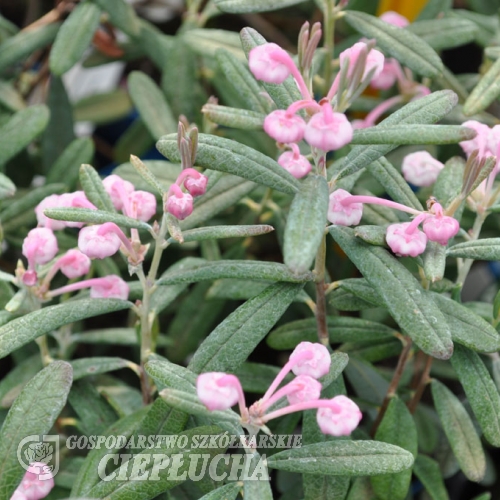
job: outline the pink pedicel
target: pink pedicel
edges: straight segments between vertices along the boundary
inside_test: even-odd
[[[46,464],[41,462],[35,462],[30,464],[30,465],[19,485],[11,497],[11,500],[40,500],[46,497],[50,492],[54,486],[54,480],[50,471],[50,467]]]
[[[404,157],[402,164],[402,172],[406,181],[416,186],[423,187],[430,186],[436,181],[440,171],[444,168],[444,165],[440,162],[432,157],[427,151],[418,151]]]
[[[404,257],[408,256],[415,257],[423,253],[425,250],[427,242],[427,236],[421,231],[416,228],[412,222],[408,222],[406,223],[393,224],[387,227],[386,238],[387,243],[391,249],[397,256]]]
[[[292,151],[286,151],[280,155],[277,161],[280,166],[281,166],[297,179],[299,179],[307,175],[311,171],[312,167],[310,163],[306,157],[300,154],[300,150],[296,143],[292,143],[287,146],[292,147]]]
[[[29,232],[23,242],[22,249],[22,253],[28,260],[29,269],[34,270],[36,265],[41,265],[47,263],[54,258],[58,251],[58,246],[57,241],[51,229],[45,228],[36,228],[29,231]]]
[[[352,197],[350,193],[342,189],[338,189],[329,195],[329,205],[327,214],[327,218],[332,224],[344,226],[358,225],[362,217],[363,207],[362,203],[355,203],[343,204],[342,201]]]
[[[299,116],[284,110],[275,110],[266,116],[263,125],[264,131],[272,138],[281,143],[295,143],[301,141],[304,136],[306,125],[305,121]]]
[[[322,105],[322,110],[311,117],[305,129],[304,138],[311,146],[326,152],[339,149],[347,144],[352,140],[353,134],[353,128],[345,115],[341,113],[333,112],[330,103],[327,102]]]
[[[182,183],[191,196],[196,197],[205,194],[208,181],[207,177],[196,170],[192,168],[186,168],[181,172],[175,183],[181,187]]]
[[[351,400],[345,396],[339,395],[330,400],[332,407],[323,407],[318,409],[317,416],[317,422],[321,431],[325,434],[336,436],[347,436],[351,434],[354,429],[356,429],[362,417],[362,414],[358,406]]]
[[[400,14],[396,12],[392,11],[387,11],[380,16],[380,19],[392,25],[400,28],[404,28],[410,24],[409,20]]]
[[[299,375],[285,387],[289,390],[287,397],[289,404],[292,405],[319,399],[321,392],[322,385],[314,378],[307,375]]]
[[[90,287],[90,298],[113,298],[125,300],[128,298],[129,292],[129,286],[125,281],[118,276],[114,275],[110,275],[105,277],[88,280],[94,282]]]
[[[284,49],[273,43],[267,43],[253,48],[249,53],[249,67],[256,79],[269,83],[280,84],[284,82],[291,74],[290,67],[286,60],[291,59]]]
[[[394,59],[390,58],[384,61],[383,69],[377,77],[373,78],[370,83],[372,87],[381,90],[387,90],[391,88],[396,82],[401,72],[400,64]]]
[[[119,249],[121,245],[121,239],[114,231],[110,230],[103,231],[102,229],[104,225],[95,225],[91,226],[85,227],[80,230],[78,240],[78,249],[90,258],[95,258],[102,259],[115,254]]]
[[[156,213],[157,207],[156,197],[151,193],[144,191],[134,191],[129,196],[128,201],[127,216],[146,222],[150,220]]]
[[[361,52],[367,49],[367,45],[363,42],[359,42],[342,52],[339,57],[341,69],[347,62],[349,65],[348,76],[351,77],[355,66]],[[375,49],[371,49],[367,55],[366,62],[362,78],[364,80],[370,71],[374,70],[372,78],[377,78],[383,70],[385,57],[381,52]]]
[[[102,182],[114,205],[117,210],[124,210],[124,205],[128,199],[129,195],[133,193],[135,189],[132,183],[123,179],[117,175],[113,174],[105,178]]]
[[[59,258],[55,265],[58,267],[65,276],[71,279],[83,276],[89,272],[91,264],[89,257],[77,249],[72,249],[68,251],[63,256]]]
[[[440,215],[427,218],[423,223],[423,230],[429,240],[436,242],[444,246],[448,245],[448,241],[458,233],[460,226],[457,220],[452,217]]]
[[[198,376],[196,384],[197,394],[200,400],[210,411],[219,410],[225,410],[229,409],[237,403],[239,399],[240,393],[238,389],[239,382],[237,378],[222,372],[208,372]]]
[[[476,137],[467,141],[461,141],[459,144],[468,157],[475,149],[479,150],[479,156],[484,157],[494,155],[496,154],[496,146],[492,149],[489,147],[491,143],[490,138],[491,129],[486,125],[474,120],[470,120],[462,123],[462,126],[472,129],[477,133]],[[497,131],[493,135],[492,140],[497,135]]]
[[[172,184],[169,190],[168,197],[165,206],[165,210],[178,219],[183,220],[191,214],[193,210],[193,198],[190,193],[185,193],[180,189],[178,185]]]
[[[290,356],[289,361],[292,365],[292,370],[295,375],[307,375],[316,379],[317,379],[325,375],[329,372],[331,362],[331,358],[327,348],[323,345],[318,343],[305,342],[299,343]]]

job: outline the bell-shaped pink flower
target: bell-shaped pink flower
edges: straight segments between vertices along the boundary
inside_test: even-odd
[[[498,155],[498,150],[500,142],[500,125],[494,125],[490,130],[488,135],[487,146],[487,152],[494,156]],[[489,154],[486,155],[489,156]]]
[[[384,62],[383,68],[379,75],[371,80],[370,84],[374,88],[382,90],[387,90],[393,86],[396,82],[400,73],[401,69],[399,65],[399,62],[392,58],[387,58]]]
[[[165,205],[165,210],[178,219],[183,220],[191,214],[193,210],[193,197],[189,193],[185,193],[181,190],[177,184],[172,184],[169,190],[168,198]]]
[[[117,175],[113,174],[108,176],[102,181],[105,188],[111,199],[113,204],[117,210],[122,210],[125,208],[124,205],[129,196],[135,189],[132,183],[123,179]]]
[[[301,178],[305,176],[311,171],[312,167],[310,163],[306,157],[300,154],[300,150],[297,144],[293,143],[289,145],[292,149],[292,151],[286,151],[280,155],[277,161],[280,166],[281,166],[297,179]]]
[[[306,123],[301,117],[284,110],[275,110],[266,116],[264,120],[263,127],[266,133],[275,140],[282,143],[292,143],[299,142],[304,136],[304,132],[306,128]]]
[[[94,225],[82,228],[79,233],[78,242],[78,246],[81,252],[91,258],[95,258],[102,259],[115,254],[119,249],[121,245],[121,239],[113,230],[107,230],[107,226],[103,225]]]
[[[151,193],[139,190],[137,191],[133,191],[129,196],[128,201],[127,216],[146,222],[150,220],[156,213],[157,206],[156,197]]]
[[[198,398],[210,411],[219,410],[227,410],[236,404],[239,400],[240,392],[238,389],[239,381],[234,375],[229,375],[222,372],[209,372],[198,375],[196,386]]]
[[[110,275],[105,277],[92,280],[94,282],[90,288],[90,298],[115,298],[125,300],[128,298],[129,292],[129,286],[125,281],[118,276],[114,275]]]
[[[208,179],[205,175],[198,173],[200,175],[196,178],[191,176],[186,178],[184,185],[188,192],[194,197],[202,195],[206,192],[206,188],[208,183]]]
[[[291,74],[290,63],[294,64],[287,52],[276,44],[272,43],[267,43],[254,47],[249,53],[249,67],[256,79],[269,83],[279,84],[284,82]]]
[[[329,195],[329,203],[327,215],[327,219],[333,224],[338,225],[345,226],[358,225],[362,217],[363,207],[362,203],[352,203],[346,204],[341,202],[352,196],[350,193],[342,189],[338,189]]]
[[[54,480],[50,468],[47,464],[40,462],[35,462],[30,464],[30,465],[19,485],[12,496],[10,500],[39,500],[46,497],[50,492],[54,486]]]
[[[313,343],[305,341],[298,344],[290,356],[289,361],[292,365],[292,370],[295,375],[307,375],[316,379],[326,375],[329,371],[331,363],[331,358],[327,348],[323,345],[319,343]]]
[[[356,64],[362,50],[366,50],[367,46],[364,42],[358,42],[351,47],[345,50],[340,54],[339,59],[341,69],[345,64],[349,63],[348,77],[352,76]],[[382,72],[385,58],[381,52],[375,49],[371,49],[368,53],[362,78],[364,80],[370,71],[374,70],[372,78],[377,78],[380,74]]]
[[[458,233],[460,226],[457,220],[452,217],[442,215],[430,217],[423,222],[423,230],[429,240],[436,242],[444,246],[448,245],[448,241]]]
[[[405,180],[414,185],[417,186],[423,187],[432,185],[436,180],[440,171],[445,167],[442,163],[435,159],[426,151],[419,151],[405,156],[402,163],[402,172]]]
[[[386,242],[395,254],[401,257],[410,256],[415,257],[423,253],[425,250],[427,242],[427,236],[421,231],[416,228],[411,230],[412,225],[411,221],[406,223],[399,223],[388,226],[386,233]]]
[[[46,264],[47,263],[54,258],[58,251],[58,246],[57,241],[51,229],[45,228],[36,228],[31,230],[23,241],[22,250],[23,255],[27,258],[30,269],[34,269],[36,265]]]
[[[410,24],[409,20],[405,17],[398,13],[393,11],[388,11],[383,13],[380,17],[380,19],[392,25],[400,28],[404,28]]]
[[[36,271],[29,269],[27,270],[26,270],[22,277],[22,279],[23,283],[27,286],[33,286],[37,283],[38,277]]]
[[[288,400],[291,405],[319,399],[321,392],[321,383],[311,376],[305,375],[299,375],[288,384],[287,388],[291,391],[287,395]]]
[[[362,414],[358,406],[351,400],[345,396],[340,395],[330,399],[331,407],[323,407],[318,409],[317,414],[317,422],[321,431],[325,434],[336,436],[348,436],[358,425],[362,417]]]
[[[353,135],[353,130],[351,125],[345,115],[341,113],[333,112],[329,102],[322,104],[322,111],[312,116],[305,129],[304,136],[305,140],[312,146],[324,151],[337,150],[349,143],[352,139]]]
[[[43,227],[54,230],[61,230],[68,226],[65,221],[59,221],[46,217],[43,210],[50,208],[59,208],[63,206],[61,202],[61,195],[53,194],[43,199],[35,208],[35,213],[37,218],[38,226]]]
[[[470,140],[460,142],[459,144],[468,157],[475,149],[479,150],[479,156],[484,157],[494,155],[497,153],[495,148],[492,152],[489,148],[490,134],[490,128],[486,125],[474,120],[469,120],[461,124],[463,126],[472,129],[476,131],[476,137]]]
[[[71,279],[83,276],[88,273],[91,265],[91,262],[88,256],[76,249],[70,249],[56,262],[57,266],[65,276]]]

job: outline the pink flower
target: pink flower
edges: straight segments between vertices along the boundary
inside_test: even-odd
[[[290,113],[284,110],[275,110],[264,118],[263,128],[268,135],[277,141],[283,143],[292,143],[299,142],[304,136],[306,124],[301,117]]]
[[[23,241],[22,250],[23,255],[27,258],[30,269],[34,270],[36,265],[45,264],[54,258],[58,251],[58,246],[57,241],[51,229],[45,228],[36,228],[31,230]]]
[[[114,205],[117,210],[123,210],[127,200],[129,196],[135,189],[133,184],[123,179],[117,175],[113,174],[106,177],[102,182]]]
[[[415,257],[425,251],[427,240],[427,236],[421,231],[413,227],[411,222],[399,223],[388,226],[386,234],[386,240],[389,246],[394,253],[399,256],[410,256]]]
[[[56,262],[56,265],[66,277],[71,278],[69,279],[80,277],[88,273],[90,268],[91,262],[88,256],[76,249],[70,249]]]
[[[118,276],[114,275],[110,275],[105,277],[92,280],[94,282],[90,288],[90,298],[115,298],[125,300],[128,298],[129,292],[129,287],[127,283]]]
[[[366,43],[362,42],[358,42],[351,47],[343,51],[340,55],[340,67],[342,68],[345,64],[349,63],[348,77],[352,77],[355,66],[359,58],[361,51],[368,50]],[[373,69],[374,71],[372,78],[377,78],[383,70],[385,56],[379,51],[372,48],[368,53],[362,78],[363,81]]]
[[[345,396],[339,395],[330,400],[332,407],[327,407],[319,408],[317,414],[317,421],[320,428],[323,433],[335,436],[348,436],[358,425],[362,417],[362,414],[358,406],[351,400]]]
[[[199,177],[195,178],[196,177],[187,177],[185,181],[184,180],[184,185],[188,192],[194,197],[202,195],[206,192],[206,188],[208,183],[208,179],[204,174],[199,174]]]
[[[95,258],[102,259],[110,256],[116,253],[119,249],[121,245],[120,237],[113,231],[107,230],[107,226],[103,225],[95,225],[82,228],[79,233],[78,242],[78,246],[81,252],[91,258]]]
[[[295,379],[290,382],[287,387],[290,391],[287,395],[287,399],[291,405],[313,400],[319,399],[321,392],[322,385],[314,378],[307,375],[298,375]]]
[[[193,210],[193,197],[189,193],[185,193],[180,189],[178,185],[172,184],[169,190],[168,197],[165,206],[165,210],[178,219],[183,220],[191,214]]]
[[[322,111],[312,116],[306,126],[304,136],[306,141],[312,146],[325,151],[337,150],[347,144],[352,140],[353,132],[352,126],[344,114],[333,111],[329,102],[322,105]],[[292,143],[297,141],[288,141]]]
[[[140,191],[135,191],[130,194],[128,200],[127,216],[146,222],[152,218],[156,213],[157,205],[155,196],[151,193],[138,190]]]
[[[458,233],[460,226],[457,220],[452,217],[440,215],[442,216],[437,215],[426,219],[423,223],[423,230],[429,240],[436,242],[444,246],[448,245],[448,241]]]
[[[280,165],[297,179],[301,178],[305,176],[310,172],[312,167],[310,163],[305,156],[301,155],[299,147],[294,143],[289,145],[292,149],[292,151],[288,151],[281,154],[277,161],[279,165]]]
[[[67,225],[67,223],[63,221],[59,221],[46,217],[43,210],[50,208],[59,208],[62,206],[61,201],[61,195],[53,194],[43,199],[35,208],[35,212],[39,226],[45,227],[49,229],[56,230],[60,230],[64,229]]]
[[[461,125],[470,128],[476,131],[476,137],[470,140],[460,142],[459,144],[468,157],[474,150],[479,149],[479,157],[490,156],[496,154],[496,148],[492,151],[488,148],[490,137],[490,128],[486,125],[474,120],[470,120],[463,123]],[[494,135],[496,137],[496,131]]]
[[[295,375],[307,375],[316,379],[317,379],[325,375],[329,372],[331,362],[331,358],[327,348],[321,344],[304,341],[304,342],[299,343],[290,356],[289,361],[292,365],[292,370]]]
[[[379,75],[371,80],[371,87],[382,90],[386,90],[392,87],[396,82],[400,73],[401,69],[398,62],[394,59],[390,58],[384,61],[383,68]]]
[[[23,283],[27,286],[33,286],[37,283],[38,277],[36,271],[28,269],[23,275],[22,278]]]
[[[249,54],[249,67],[256,79],[269,83],[282,84],[291,73],[289,64],[293,62],[288,54],[280,47],[273,43],[267,43],[253,48]]]
[[[435,159],[426,151],[418,151],[404,157],[402,165],[402,172],[405,179],[416,186],[424,187],[432,185],[436,180],[440,171],[444,166],[442,163]]]
[[[387,11],[380,16],[380,19],[396,27],[403,28],[409,25],[409,20],[400,14],[396,12],[392,11]]]
[[[363,210],[363,203],[356,203],[344,204],[342,201],[352,196],[350,193],[342,189],[338,189],[329,195],[329,205],[327,214],[327,218],[332,224],[345,226],[358,225],[361,219]]]
[[[209,372],[198,375],[196,384],[197,394],[200,400],[210,411],[219,410],[228,410],[238,402],[240,393],[238,389],[239,383],[238,379],[233,375],[229,375],[222,372]]]
[[[12,496],[10,500],[39,500],[47,496],[54,486],[54,480],[50,471],[50,467],[41,462],[35,462],[30,464],[30,465],[19,485]]]
[[[493,155],[498,155],[498,149],[500,142],[500,125],[496,125],[491,128],[488,136],[487,145],[487,151]]]

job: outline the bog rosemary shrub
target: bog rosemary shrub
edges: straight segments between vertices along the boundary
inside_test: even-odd
[[[467,279],[475,261],[500,261],[498,229],[500,134],[498,122],[500,22],[490,2],[469,1],[469,10],[453,9],[449,1],[429,0],[413,22],[396,12],[376,13],[376,1],[188,0],[178,32],[166,34],[124,0],[62,0],[54,9],[22,29],[0,16],[0,212],[3,268],[0,274],[0,356],[3,360],[0,387],[0,499],[106,498],[370,500],[447,499],[457,485],[484,500],[497,488],[495,448],[500,446],[500,296],[496,282],[466,302]],[[123,60],[127,87],[71,102],[66,74],[78,64],[93,67]],[[223,29],[225,19],[295,6],[304,18],[294,49],[278,45],[292,33],[278,36],[278,27],[257,21],[265,33],[248,26],[239,33]],[[103,175],[92,138],[74,136],[74,123],[109,124],[135,110],[140,114],[110,149],[97,140],[98,152],[119,166]],[[485,49],[479,75],[455,75],[443,65],[440,52],[474,42]],[[165,159],[146,159],[153,144]]]

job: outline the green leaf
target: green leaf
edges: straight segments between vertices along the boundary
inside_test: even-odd
[[[378,128],[400,125],[423,124],[432,124],[437,122],[449,113],[458,102],[457,94],[449,90],[442,90],[431,94],[415,101],[408,103],[400,109],[392,113],[377,126]],[[338,171],[332,180],[336,182],[342,178],[352,174],[393,150],[396,147],[392,145],[372,145],[370,146],[357,146],[353,147],[347,156],[342,168]]]
[[[263,12],[272,11],[301,3],[305,0],[214,0],[214,4],[223,12],[231,13],[235,14]]]
[[[196,28],[187,30],[182,34],[182,40],[194,53],[210,59],[214,58],[217,50],[224,49],[230,52],[244,62],[245,58],[238,34],[232,31],[221,29]]]
[[[386,250],[380,247],[370,246],[356,239],[352,229],[338,226],[331,226],[329,230],[333,237],[380,296],[388,310],[399,325],[415,342],[423,351],[432,356],[441,359],[447,359],[452,355],[453,349],[450,330],[440,310],[426,293],[414,276],[395,258],[390,255]]]
[[[452,8],[452,0],[428,0],[427,2],[420,12],[417,18],[417,21],[425,20],[434,19],[443,13],[444,14]]]
[[[396,445],[408,451],[415,457],[418,449],[417,430],[413,418],[404,402],[397,397],[392,398],[374,437],[379,441]],[[384,475],[372,477],[371,481],[373,489],[377,496],[382,500],[404,500],[407,496],[410,485],[413,470],[409,469],[396,474]]]
[[[0,165],[2,165],[19,153],[44,131],[49,121],[49,110],[44,104],[31,106],[16,113],[0,128]]]
[[[132,103],[128,94],[124,89],[119,88],[110,92],[99,94],[94,94],[83,98],[75,103],[73,108],[75,121],[90,121],[97,125],[102,124],[106,124],[123,118],[129,114],[133,107]]]
[[[82,358],[71,361],[71,363],[73,370],[73,379],[78,380],[87,376],[96,375],[125,368],[129,368],[135,371],[136,367],[135,364],[125,359],[114,357],[92,357],[88,358]]]
[[[475,40],[476,35],[479,30],[476,24],[466,19],[452,18],[441,18],[415,22],[409,25],[406,29],[418,36],[426,42],[436,51],[457,47],[471,42]]]
[[[141,162],[159,182],[164,192],[175,182],[181,170],[180,165],[170,163],[170,162],[159,160],[141,160]],[[138,189],[150,191],[153,191],[150,183],[144,179],[135,167],[128,161],[120,165],[112,172],[117,175],[118,175],[132,183]],[[130,154],[127,158],[127,161],[130,157]]]
[[[375,245],[387,247],[386,238],[386,231],[387,227],[374,225],[362,225],[355,228],[355,236],[370,244]]]
[[[26,58],[38,50],[47,46],[53,42],[62,23],[50,23],[33,30],[19,32],[14,36],[6,40],[0,44],[0,72],[2,72],[14,63],[21,62]]]
[[[464,104],[463,109],[463,113],[467,116],[473,115],[487,108],[500,94],[500,59],[493,63],[493,64],[479,82],[474,88]]]
[[[54,361],[28,382],[14,402],[3,425],[0,436],[0,498],[9,499],[20,482],[25,472],[18,460],[17,453],[21,440],[30,435],[48,434],[57,417],[65,405],[72,381],[72,368],[66,361]]]
[[[394,57],[406,66],[415,71],[423,76],[434,77],[440,74],[443,68],[443,65],[437,53],[423,40],[409,31],[397,27],[389,24],[378,18],[362,12],[354,11],[345,11],[345,18],[348,23],[361,34],[369,38],[375,38],[378,45],[389,55]]]
[[[468,258],[476,260],[489,260],[493,261],[500,260],[500,238],[488,238],[472,241],[467,241],[454,245],[447,250],[447,257]]]
[[[177,123],[167,102],[162,92],[151,78],[144,73],[138,71],[134,71],[129,75],[128,82],[128,86],[131,98],[138,110],[144,122],[154,139],[156,139],[168,133],[171,133],[177,130]]]
[[[469,10],[461,9],[452,9],[449,13],[450,17],[469,20],[476,24],[479,28],[476,35],[476,42],[481,46],[486,47],[493,44],[499,27],[499,21],[497,16],[480,14]]]
[[[97,224],[102,224],[106,222],[113,222],[121,227],[142,229],[150,231],[152,230],[151,226],[145,222],[137,219],[130,218],[121,214],[113,213],[101,210],[88,209],[84,208],[51,208],[44,211],[44,212],[47,217],[57,220],[68,221],[83,222]]]
[[[202,111],[205,116],[211,121],[219,125],[245,130],[261,130],[265,118],[265,114],[258,112],[208,103],[203,106]]]
[[[113,299],[81,299],[81,300],[66,302],[59,305],[49,306],[39,310],[31,312],[20,318],[15,319],[0,328],[0,359],[6,356],[13,351],[44,334],[48,333],[64,325],[87,318],[111,312],[122,310],[131,307],[131,303],[123,300]]]
[[[132,5],[123,0],[91,0],[95,3],[108,14],[110,23],[131,37],[139,35],[141,27],[138,18]]]
[[[185,243],[193,241],[201,241],[217,239],[232,238],[251,237],[270,233],[275,230],[273,227],[268,225],[222,225],[220,226],[211,226],[183,231],[182,236]],[[176,241],[169,237],[168,243],[173,243]]]
[[[470,405],[487,441],[496,447],[500,447],[500,395],[486,367],[478,354],[460,345],[456,345],[454,353],[450,361],[463,387]]]
[[[424,271],[426,279],[432,283],[443,280],[444,276],[446,261],[446,247],[436,242],[428,241],[425,252],[422,256],[424,263]]]
[[[227,484],[216,489],[200,498],[200,500],[235,500],[237,496],[241,489],[241,484],[237,482],[231,482]]]
[[[376,441],[359,441],[339,440],[313,444],[280,452],[267,459],[268,466],[272,468],[294,472],[314,474],[347,476],[372,475],[395,473],[410,468],[413,463],[413,454],[397,446]]]
[[[432,500],[449,500],[449,498],[438,463],[431,458],[425,455],[419,454],[416,458],[413,469],[416,476],[422,483]]]
[[[32,378],[43,368],[40,355],[37,352],[36,354],[22,360],[6,374],[0,382],[0,408],[9,408],[27,382]]]
[[[447,387],[437,380],[432,380],[431,387],[434,404],[438,413],[445,433],[451,446],[454,455],[460,465],[461,470],[469,480],[479,482],[484,476],[486,468],[486,464],[484,452],[479,438],[470,417],[465,409],[458,399]]]
[[[350,361],[345,370],[345,375],[359,397],[365,402],[373,405],[379,407],[387,393],[389,386],[388,382],[375,368],[372,364],[364,360],[358,359],[354,357],[350,357]]]
[[[81,58],[89,45],[99,24],[101,11],[95,4],[88,2],[84,2],[77,5],[72,11],[59,30],[50,53],[49,62],[49,66],[52,73],[57,76],[61,76],[74,66]]]
[[[283,283],[278,283],[265,289],[262,293],[246,302],[227,317],[204,341],[194,355],[188,368],[197,373],[204,371],[231,371],[237,369],[247,358],[259,343],[283,314],[301,289],[302,285]]]
[[[231,140],[206,134],[199,134],[198,148],[196,158],[196,164],[202,167],[233,174],[288,194],[295,194],[299,187],[299,182],[276,162],[267,156],[247,146]],[[171,134],[161,138],[157,144],[158,150],[171,161],[180,161],[180,154],[177,147],[177,134]]]
[[[439,174],[433,189],[433,194],[444,207],[448,206],[453,199],[460,195],[462,187],[462,182],[465,166],[465,161],[461,158],[456,156],[449,159]],[[454,217],[458,217],[457,213]]]
[[[9,82],[0,79],[0,104],[8,110],[12,112],[16,112],[26,108],[26,103],[23,98],[20,92]],[[0,47],[1,50],[1,44]]]
[[[278,367],[261,363],[245,362],[238,369],[233,372],[239,379],[244,391],[259,394],[264,394],[280,371]],[[292,376],[286,376],[283,383],[287,383],[292,380]]]
[[[192,371],[182,366],[172,363],[165,359],[157,359],[153,358],[146,363],[145,368],[146,373],[154,379],[155,383],[163,387],[167,387],[179,390],[193,395],[197,395],[196,388],[196,374]]]
[[[80,168],[79,174],[80,182],[88,200],[96,206],[100,210],[108,212],[115,213],[116,211],[109,195],[106,191],[99,175],[95,169],[91,165],[83,164]]]
[[[14,183],[4,174],[0,173],[0,200],[4,200],[5,198],[12,197],[16,192],[16,187]]]

